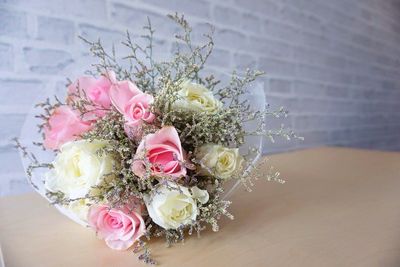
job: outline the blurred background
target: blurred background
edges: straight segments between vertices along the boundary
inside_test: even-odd
[[[284,106],[290,110],[290,117],[283,121],[274,121],[269,125],[276,127],[283,123],[305,137],[305,141],[282,142],[266,145],[264,150],[266,154],[323,145],[330,145],[385,150],[400,150],[400,1],[390,0],[245,0],[142,0],[0,0],[0,195],[16,194],[30,190],[25,178],[18,154],[13,148],[10,139],[19,135],[26,114],[39,96],[46,97],[46,91],[55,88],[63,92],[68,77],[74,79],[88,69],[93,60],[88,52],[88,47],[78,38],[79,34],[91,40],[101,39],[107,48],[121,42],[127,29],[134,35],[140,35],[149,15],[156,30],[156,58],[164,59],[169,57],[173,48],[172,36],[177,27],[164,16],[175,11],[184,13],[194,28],[194,42],[201,41],[201,34],[207,32],[209,22],[215,26],[215,49],[206,71],[214,72],[225,82],[227,78],[225,74],[233,69],[258,68],[266,72],[265,89],[267,100],[273,107]],[[117,44],[117,51],[122,54],[125,50]]]

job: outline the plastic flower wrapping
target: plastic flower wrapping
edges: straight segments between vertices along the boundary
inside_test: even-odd
[[[285,117],[288,113],[283,109],[271,111],[265,101],[264,85],[256,80],[263,72],[248,70],[240,74],[233,72],[229,82],[224,84],[203,69],[214,47],[212,26],[204,44],[194,45],[191,38],[192,29],[183,16],[175,14],[168,17],[182,29],[175,37],[176,49],[170,61],[157,62],[153,57],[154,41],[154,30],[149,19],[139,45],[127,32],[126,40],[122,43],[129,52],[123,59],[117,59],[114,49],[106,52],[100,41],[92,42],[84,39],[94,57],[95,61],[88,73],[69,83],[66,88],[66,98],[61,98],[55,94],[36,105],[28,116],[21,137],[15,143],[20,150],[29,181],[35,189],[65,215],[76,222],[89,228],[112,249],[120,250],[133,249],[145,263],[154,263],[147,245],[149,238],[162,237],[170,244],[182,241],[188,235],[197,234],[209,227],[214,231],[218,231],[218,221],[223,215],[233,219],[233,215],[229,213],[229,195],[240,183],[250,190],[252,180],[261,177],[269,181],[283,182],[273,170],[267,173],[250,174],[263,150],[263,139],[267,136],[272,142],[275,136],[297,138],[293,132],[283,127],[276,129],[266,129],[266,120],[270,117]]]

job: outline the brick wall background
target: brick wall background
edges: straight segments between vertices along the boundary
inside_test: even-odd
[[[146,16],[150,16],[157,31],[158,58],[168,57],[172,47],[171,36],[175,29],[172,23],[168,23],[165,14],[175,11],[184,12],[197,30],[204,32],[208,21],[216,26],[216,49],[210,61],[210,70],[219,73],[235,68],[257,67],[267,72],[266,86],[267,100],[273,106],[283,105],[291,109],[291,117],[285,122],[306,138],[305,142],[279,143],[264,148],[267,153],[325,144],[400,151],[400,2],[393,0],[227,0],[194,0],[190,1],[168,0],[50,0],[0,0],[0,196],[29,190],[18,156],[10,144],[10,138],[18,135],[26,113],[36,97],[50,88],[62,88],[66,77],[74,78],[91,64],[86,48],[78,38],[78,34],[93,39],[100,37],[108,47],[114,42],[119,43],[126,29],[138,34],[146,20]]]

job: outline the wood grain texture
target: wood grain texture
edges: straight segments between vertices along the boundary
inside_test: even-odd
[[[287,183],[283,185],[259,181],[251,194],[239,189],[232,197],[233,204],[231,210],[235,217],[235,221],[223,220],[219,233],[205,232],[200,240],[194,237],[187,239],[184,245],[179,244],[167,249],[162,240],[152,241],[151,246],[155,257],[162,266],[271,266],[338,267],[374,266],[396,267],[400,266],[400,153],[380,152],[339,148],[319,148],[272,156],[268,164],[272,164],[280,170]],[[89,230],[82,227],[65,218],[39,196],[34,194],[0,199],[0,240],[7,267],[28,266],[143,266],[131,252],[120,252],[111,250]]]

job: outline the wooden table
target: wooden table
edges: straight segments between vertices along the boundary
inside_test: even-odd
[[[219,233],[206,232],[200,239],[190,237],[183,245],[179,244],[167,249],[161,240],[153,241],[151,245],[155,257],[162,266],[221,266],[225,267],[238,266],[252,267],[257,266],[353,267],[358,266],[400,267],[400,153],[381,152],[340,148],[319,148],[271,156],[270,162],[280,170],[287,183],[283,185],[258,181],[252,194],[240,189],[231,197],[234,202],[231,210],[235,216],[235,221],[223,220]],[[119,252],[111,250],[89,230],[81,227],[61,215],[38,195],[27,194],[22,196],[4,198],[0,200],[0,239],[7,267],[20,266],[70,266],[143,266],[132,252]]]

